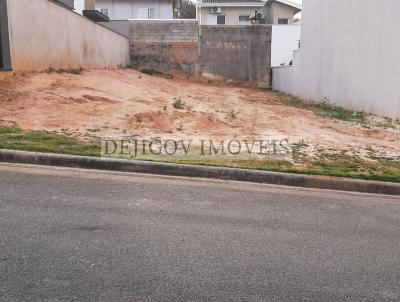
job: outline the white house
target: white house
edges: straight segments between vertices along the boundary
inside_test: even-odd
[[[251,24],[251,19],[255,16],[258,23],[271,24],[293,24],[294,20],[294,15],[301,11],[301,5],[287,0],[199,0],[197,3],[197,13],[200,26],[201,25],[242,25]]]
[[[302,10],[302,6],[301,5],[288,0],[268,0],[263,8],[263,12],[266,24],[294,24],[294,16]]]
[[[103,14],[107,16],[112,20],[144,19],[173,19],[173,0],[75,0],[75,7],[76,11],[80,12],[85,9],[90,9],[94,8]],[[91,5],[91,8],[86,7]]]
[[[250,18],[255,15],[255,12],[263,8],[265,4],[265,0],[199,0],[197,3],[197,17],[200,25],[245,25],[250,24]]]
[[[286,0],[268,0],[261,11],[262,17],[261,23],[272,24],[272,42],[271,49],[272,67],[290,65],[293,59],[293,51],[298,50],[301,34],[301,25],[295,21],[295,17],[302,9],[302,5]]]

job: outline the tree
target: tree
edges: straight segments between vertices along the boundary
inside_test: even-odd
[[[191,1],[193,0],[174,0],[174,3],[175,17],[181,19],[196,19],[196,5]]]

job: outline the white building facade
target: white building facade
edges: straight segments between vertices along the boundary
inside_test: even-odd
[[[327,99],[341,106],[359,111],[364,111],[394,118],[400,118],[400,20],[397,15],[400,5],[399,0],[385,0],[383,5],[382,1],[370,0],[303,0],[301,44],[300,50],[295,52],[292,66],[273,68],[273,88],[288,93],[306,98],[317,100]]]
[[[112,20],[144,19],[173,19],[173,5],[172,0],[95,0],[95,9],[101,12]],[[75,8],[77,12],[81,12],[84,8],[85,0],[75,0]]]
[[[266,24],[275,24],[286,25],[294,23],[294,16],[301,11],[302,7],[301,5],[288,0],[268,0],[263,8],[263,12]]]
[[[199,0],[197,3],[197,17],[200,25],[251,25],[250,18],[255,15],[256,11],[261,9],[265,6],[265,1],[261,0]]]
[[[288,0],[199,0],[197,3],[197,16],[200,25],[249,25],[252,23],[251,19],[257,16],[255,23],[272,24],[294,24],[294,16],[301,11],[301,5],[295,3]]]
[[[272,25],[272,32],[271,55],[272,60],[271,63],[271,67],[284,66],[288,66],[292,63],[293,57],[293,51],[298,50],[299,48],[301,33],[301,26],[293,24],[291,25]]]

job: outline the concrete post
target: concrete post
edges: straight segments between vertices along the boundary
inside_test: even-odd
[[[0,0],[0,69],[6,70],[10,70],[11,68],[11,60],[10,45],[9,36],[8,19],[7,0]]]
[[[85,10],[95,10],[95,0],[85,0]]]

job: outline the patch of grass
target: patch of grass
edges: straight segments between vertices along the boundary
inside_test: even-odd
[[[67,70],[62,68],[56,70],[51,67],[46,71],[49,73],[54,73],[52,72],[63,74],[63,73],[67,73],[77,75],[81,75],[84,71],[85,70],[81,67],[75,69],[71,69]]]
[[[0,149],[11,149],[27,151],[56,153],[89,156],[100,156],[101,152],[100,147],[100,143],[96,144],[89,144],[81,142],[74,138],[61,134],[43,131],[24,131],[18,128],[8,128],[0,127]]]
[[[295,163],[282,159],[249,159],[227,158],[200,157],[195,154],[182,155],[177,157],[162,155],[158,156],[154,155],[149,155],[135,158],[142,160],[172,163],[227,167],[246,169],[304,174],[321,175],[396,182],[400,182],[400,161],[386,158],[368,161],[357,156],[351,156],[344,153],[338,153],[332,154],[322,150],[318,155],[311,158],[305,153],[301,153],[303,144],[299,144],[294,150],[294,154]],[[8,149],[76,155],[92,156],[99,157],[101,154],[101,148],[99,140],[91,144],[79,141],[75,138],[62,134],[44,131],[25,131],[18,128],[14,128],[0,127],[0,149]]]
[[[361,124],[366,124],[369,114],[362,112],[358,112],[338,106],[330,102],[326,99],[319,102],[307,101],[297,97],[292,96],[288,96],[283,98],[282,103],[285,105],[303,109],[310,111],[314,113],[319,116],[334,119],[350,122]]]
[[[350,161],[332,161],[322,160],[314,161],[309,165],[307,165],[303,168],[297,167],[292,163],[288,161],[282,160],[216,160],[212,159],[204,160],[192,158],[176,158],[164,156],[153,157],[137,158],[141,160],[182,164],[188,164],[206,166],[228,167],[232,168],[279,172],[301,174],[329,176],[341,177],[358,179],[383,181],[392,182],[400,182],[400,167],[394,168],[392,164],[373,164],[362,160],[354,162]]]
[[[171,74],[163,73],[163,72],[152,69],[142,69],[141,72],[148,75],[152,76],[156,76],[168,79],[173,79],[173,76]]]
[[[186,102],[180,98],[174,98],[172,105],[175,109],[183,110],[184,109],[187,107]]]
[[[380,128],[387,129],[393,129],[395,130],[399,128],[400,124],[398,119],[394,120],[392,118],[384,117],[382,120],[376,123],[376,126]]]
[[[330,153],[322,152],[312,159],[302,159],[306,167],[301,172],[306,174],[323,175],[331,176],[373,180],[396,182],[400,182],[400,161],[386,159],[382,160],[378,159],[373,161],[369,161],[353,155],[348,155],[344,153]]]
[[[75,75],[81,75],[83,73],[84,69],[81,67],[77,69],[72,69],[68,72]]]

